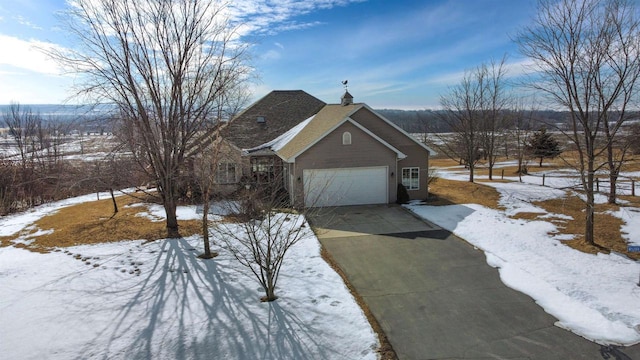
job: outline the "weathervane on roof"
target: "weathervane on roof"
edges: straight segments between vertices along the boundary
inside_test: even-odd
[[[342,83],[344,86],[346,92],[348,89],[348,80],[343,80]]]

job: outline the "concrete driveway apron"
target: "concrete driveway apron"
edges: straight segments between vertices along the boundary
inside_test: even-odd
[[[530,297],[507,287],[501,281],[497,270],[488,266],[483,253],[447,231],[416,217],[406,209],[393,205],[340,207],[328,209],[309,218],[321,242],[345,273],[351,283],[362,297],[382,327],[400,359],[640,359],[640,346],[626,347],[604,347],[555,326],[556,319],[543,311]]]

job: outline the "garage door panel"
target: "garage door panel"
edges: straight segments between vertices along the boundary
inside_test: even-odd
[[[305,196],[305,205],[318,207],[323,206],[337,206],[371,204],[387,203],[388,199],[388,167],[347,168],[337,169],[312,169],[303,171]]]

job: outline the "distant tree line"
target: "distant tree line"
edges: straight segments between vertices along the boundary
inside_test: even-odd
[[[441,117],[445,110],[410,110],[388,109],[376,109],[375,111],[394,123],[409,133],[447,133],[453,131],[452,127]],[[553,128],[569,129],[571,125],[571,119],[569,111],[541,110],[535,110],[529,110],[529,116],[541,124],[554,124]],[[628,111],[626,115],[629,119],[629,123],[636,119],[640,125],[640,111]],[[512,113],[517,110],[515,105],[512,109],[504,109],[505,113]],[[535,125],[532,126],[528,124],[526,130],[535,130]],[[633,127],[630,123],[629,128]]]

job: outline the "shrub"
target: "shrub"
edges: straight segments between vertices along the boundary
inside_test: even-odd
[[[399,183],[398,185],[397,192],[397,198],[396,202],[399,204],[404,204],[409,202],[410,198],[406,188],[403,184]]]

